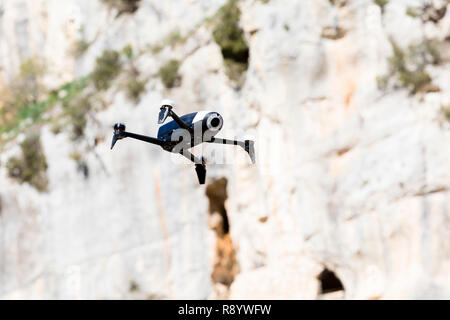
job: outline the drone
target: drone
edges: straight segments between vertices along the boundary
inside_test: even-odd
[[[119,123],[115,124],[111,147],[113,149],[118,140],[126,138],[132,138],[162,147],[162,149],[169,152],[181,154],[186,158],[194,163],[199,183],[201,185],[205,184],[206,176],[206,160],[203,156],[199,158],[187,150],[203,143],[210,143],[240,146],[248,153],[253,164],[255,164],[255,154],[254,141],[250,140],[241,141],[218,138],[215,137],[223,127],[223,118],[218,112],[204,111],[196,112],[184,115],[180,117],[172,110],[176,107],[175,102],[168,100],[162,100],[158,120],[158,124],[163,124],[159,129],[157,138],[127,132],[125,124]],[[174,120],[165,124],[164,123],[169,116]]]

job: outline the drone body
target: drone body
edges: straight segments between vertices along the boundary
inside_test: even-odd
[[[155,138],[127,132],[124,124],[115,124],[111,150],[118,140],[129,137],[160,146],[166,151],[180,154],[195,163],[195,167],[200,184],[204,184],[206,177],[206,167],[204,158],[199,159],[187,150],[203,143],[207,143],[228,144],[241,146],[249,155],[253,163],[255,163],[254,141],[249,140],[241,141],[216,138],[215,137],[223,127],[223,119],[221,115],[216,112],[203,111],[193,113],[178,117],[172,109],[175,107],[175,103],[169,100],[164,100],[161,105],[158,123],[163,124],[169,116],[173,118],[173,120],[160,127],[156,138]]]

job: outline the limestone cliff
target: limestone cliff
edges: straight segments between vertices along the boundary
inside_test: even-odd
[[[232,298],[317,299],[450,298],[450,1],[307,0],[180,1],[0,0],[0,81],[2,118],[0,165],[0,297],[34,299],[74,298],[89,299]],[[113,123],[123,121],[131,131],[156,136],[158,103],[165,96],[177,101],[179,114],[200,110],[216,110],[226,119],[221,137],[255,139],[258,163],[252,166],[244,153],[231,146],[203,149],[214,164],[208,166],[207,186],[199,186],[192,165],[153,146],[133,141],[119,142],[113,153],[109,150]],[[224,5],[230,10],[226,17],[238,18],[233,30],[246,40],[231,49],[244,54],[232,62],[214,30],[223,19]],[[39,136],[40,153],[27,156],[29,135]],[[23,175],[35,158],[42,159],[38,178]],[[13,108],[20,97],[31,106],[20,112]],[[243,48],[248,45],[248,62]]]

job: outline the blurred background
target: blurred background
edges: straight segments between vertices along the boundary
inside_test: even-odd
[[[0,299],[389,299],[450,299],[450,1],[441,0],[79,0],[0,0]],[[209,166],[206,186],[199,186],[192,163],[174,163],[171,155],[154,146],[137,141],[119,142],[113,152],[109,150],[114,122],[125,122],[129,131],[156,136],[159,102],[165,97],[176,101],[178,115],[207,109],[221,113],[225,122],[221,137],[256,140],[257,164],[252,166],[244,151],[220,145],[243,159]]]

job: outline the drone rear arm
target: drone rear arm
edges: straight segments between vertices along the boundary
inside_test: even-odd
[[[232,140],[219,138],[214,138],[214,137],[209,140],[204,142],[211,143],[221,144],[232,145],[238,145],[242,147],[249,155],[253,164],[257,163],[256,162],[255,156],[254,141],[250,140],[240,141],[236,140]]]

